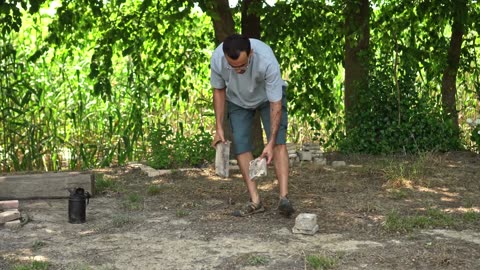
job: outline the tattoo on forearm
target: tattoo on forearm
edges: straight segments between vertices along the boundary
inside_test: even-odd
[[[271,103],[270,109],[271,125],[270,130],[271,128],[271,136],[270,140],[274,142],[275,145],[277,135],[279,130],[280,123],[281,117],[281,103]]]

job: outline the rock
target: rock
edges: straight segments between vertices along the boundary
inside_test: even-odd
[[[16,220],[7,222],[4,224],[5,228],[13,229],[17,229],[21,227],[21,220],[19,219]]]
[[[17,219],[19,219],[21,216],[20,212],[16,209],[12,210],[8,210],[0,213],[0,223],[4,223]]]
[[[333,167],[337,167],[346,166],[346,162],[344,161],[333,161],[332,164]]]
[[[312,161],[312,153],[307,151],[299,151],[298,154],[300,161]]]
[[[302,213],[297,216],[295,221],[295,225],[292,229],[292,232],[296,234],[303,234],[312,235],[316,233],[318,231],[319,227],[317,223],[317,215],[315,214],[306,213]]]
[[[314,157],[313,160],[314,163],[318,165],[322,165],[323,166],[327,164],[327,162],[326,158],[318,157]]]

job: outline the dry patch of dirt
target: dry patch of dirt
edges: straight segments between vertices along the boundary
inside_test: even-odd
[[[273,169],[269,168],[268,176],[258,179],[259,189],[267,211],[248,218],[233,217],[231,213],[249,199],[238,171],[230,179],[222,179],[214,175],[213,167],[197,171],[175,171],[171,174],[150,178],[140,171],[129,166],[96,170],[103,191],[90,200],[87,210],[87,222],[83,224],[69,224],[67,214],[68,200],[37,200],[21,201],[21,211],[28,214],[32,220],[16,231],[0,228],[0,269],[15,269],[24,264],[35,270],[32,261],[45,261],[42,265],[48,269],[376,269],[480,269],[480,157],[472,153],[457,152],[442,154],[424,154],[416,157],[394,156],[381,157],[329,155],[328,160],[344,160],[348,164],[344,167],[320,166],[309,163],[295,164],[290,173],[290,197],[297,211],[292,218],[286,219],[277,213],[278,188]],[[313,213],[318,215],[319,232],[312,236],[291,233],[298,213]]]

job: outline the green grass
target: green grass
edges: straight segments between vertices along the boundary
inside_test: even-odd
[[[12,270],[48,270],[49,268],[49,264],[48,262],[38,261],[34,261],[29,264],[25,264],[17,265],[13,266]]]
[[[105,178],[103,174],[99,174],[95,176],[95,191],[97,194],[101,194],[110,191],[120,191],[120,187],[118,183],[110,179]]]
[[[128,194],[125,201],[123,203],[124,208],[127,210],[142,210],[143,208],[143,204],[144,200],[143,196],[140,195],[135,193],[131,193],[133,194]]]
[[[392,232],[410,232],[416,229],[421,229],[438,228],[447,227],[455,225],[456,221],[454,217],[444,212],[439,209],[434,208],[430,208],[426,210],[424,214],[418,214],[411,216],[403,216],[396,211],[392,211],[389,213],[387,215],[383,225],[385,230]]]
[[[468,211],[468,212],[463,213],[462,217],[465,222],[471,223],[475,222],[480,221],[480,213],[472,211]]]
[[[306,258],[307,263],[313,268],[319,270],[324,270],[329,269],[335,266],[338,260],[337,258],[333,257],[318,255],[307,255]]]
[[[185,210],[180,209],[176,211],[176,216],[179,217],[184,217],[190,215],[190,212],[189,212]]]
[[[267,265],[269,262],[270,261],[268,257],[260,255],[251,255],[247,260],[247,264],[251,266]]]
[[[121,228],[130,225],[134,223],[134,219],[126,215],[117,215],[112,218],[112,222],[111,223],[113,228]]]
[[[45,246],[46,246],[46,243],[42,241],[38,240],[37,240],[33,243],[32,248],[32,250],[36,251],[40,249]]]
[[[160,194],[163,189],[161,186],[157,185],[152,185],[148,186],[147,190],[147,194],[151,196],[154,196]]]

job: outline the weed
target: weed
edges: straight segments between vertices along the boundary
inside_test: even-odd
[[[33,243],[32,248],[32,250],[36,251],[37,250],[38,250],[43,247],[46,246],[46,243],[42,241],[38,240],[37,240]]]
[[[269,262],[269,258],[265,256],[259,255],[251,255],[248,259],[247,261],[248,265],[255,266],[263,265],[267,265]]]
[[[38,261],[33,261],[29,264],[27,264],[17,265],[12,268],[12,270],[45,270],[49,269],[49,264],[48,262]]]
[[[462,217],[465,222],[475,222],[480,220],[480,213],[473,211],[464,212]]]
[[[126,201],[123,202],[123,205],[125,209],[130,210],[142,210],[143,208],[143,197],[138,194],[134,193],[128,195]]]
[[[185,210],[180,209],[176,211],[176,216],[179,217],[184,217],[190,215],[190,212],[189,212]]]
[[[399,189],[393,189],[389,191],[389,197],[393,199],[398,200],[407,198],[409,193],[407,189],[403,188]]]
[[[311,267],[315,269],[319,269],[323,270],[332,268],[336,264],[338,259],[334,257],[325,256],[319,255],[306,255],[306,260]]]
[[[149,186],[148,186],[147,190],[147,194],[151,196],[159,195],[162,190],[161,186],[155,185],[151,185]]]
[[[454,225],[455,221],[453,217],[443,212],[439,209],[433,208],[428,208],[424,215],[402,216],[396,211],[392,211],[387,215],[385,220],[383,224],[384,228],[388,231],[397,232],[410,232],[416,229],[422,229],[438,227],[446,227]]]
[[[131,224],[134,223],[134,219],[128,216],[124,215],[117,215],[119,216],[114,216],[112,219],[112,227],[117,228],[121,228]]]
[[[101,194],[110,191],[118,191],[119,189],[119,187],[117,183],[111,179],[106,179],[103,174],[97,174],[95,178],[95,192]]]

